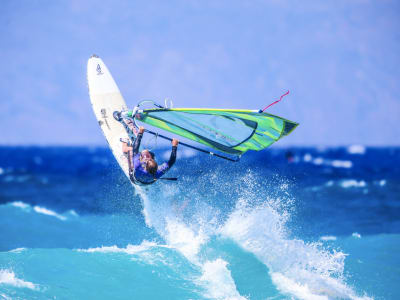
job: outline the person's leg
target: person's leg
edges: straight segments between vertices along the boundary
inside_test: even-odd
[[[133,149],[132,146],[128,146],[128,143],[124,142],[122,142],[122,149],[123,153],[127,153]]]
[[[134,134],[134,136],[137,136],[138,132],[137,128],[134,125],[133,121],[130,119],[124,119],[123,122],[125,123],[127,128],[130,132]]]

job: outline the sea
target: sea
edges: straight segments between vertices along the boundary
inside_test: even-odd
[[[177,181],[161,180],[148,187],[133,187],[120,169],[108,147],[78,147],[0,146],[0,299],[400,299],[400,147],[368,147],[354,145],[346,147],[285,147],[273,146],[263,151],[245,153],[239,162],[232,162],[179,147],[177,162],[166,176],[177,177]],[[158,147],[155,151],[157,160],[161,162],[169,158],[169,148]]]

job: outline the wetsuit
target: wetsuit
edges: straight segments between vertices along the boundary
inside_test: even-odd
[[[140,154],[139,149],[141,141],[143,134],[139,133],[136,138],[133,147],[133,172],[134,173],[130,174],[131,179],[134,183],[145,184],[150,184],[154,183],[157,179],[161,177],[172,167],[176,160],[177,146],[172,146],[172,149],[169,161],[164,163],[158,167],[156,174],[153,175],[146,171],[146,164],[140,161]]]

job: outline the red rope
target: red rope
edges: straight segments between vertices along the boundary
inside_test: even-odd
[[[280,99],[270,104],[261,111],[263,112],[268,108],[273,105],[281,101],[283,97],[289,94],[289,89],[285,94],[281,95]]]

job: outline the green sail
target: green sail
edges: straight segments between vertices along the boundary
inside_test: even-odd
[[[147,109],[142,111],[136,115],[136,119],[150,125],[186,138],[223,152],[235,155],[240,155],[249,150],[254,150],[258,151],[268,147],[273,143],[292,132],[298,124],[280,117],[266,113],[261,113],[249,110],[202,109],[186,109],[182,108],[170,109],[160,109]]]

